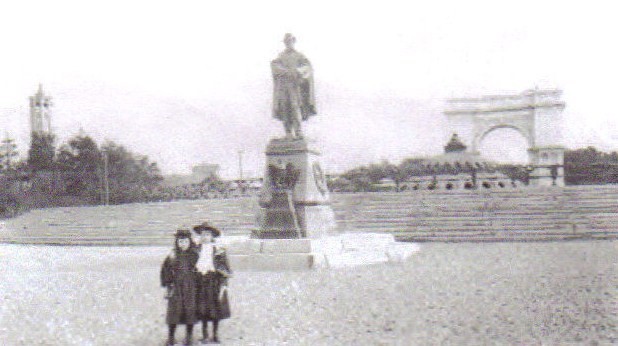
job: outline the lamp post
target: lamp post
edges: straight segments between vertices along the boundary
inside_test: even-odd
[[[526,181],[526,185],[529,186],[530,184],[531,173],[534,171],[534,167],[531,165],[527,165],[526,168],[526,174],[527,172]]]
[[[239,183],[238,183],[240,190],[241,194],[244,194],[244,190],[243,175],[242,156],[244,152],[244,150],[238,150],[239,160]]]
[[[552,186],[556,186],[557,185],[556,182],[558,176],[558,172],[559,166],[557,165],[552,165],[550,168],[551,175],[552,181]]]

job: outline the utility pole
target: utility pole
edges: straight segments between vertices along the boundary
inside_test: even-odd
[[[243,178],[243,171],[242,160],[242,156],[244,152],[244,150],[240,150],[238,151],[239,157],[239,178],[242,182]]]
[[[104,194],[105,192],[104,199],[104,203],[106,206],[109,205],[109,179],[108,158],[108,154],[107,150],[103,149],[104,173]]]

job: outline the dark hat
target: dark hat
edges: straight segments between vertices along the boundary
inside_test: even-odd
[[[218,237],[221,235],[221,231],[216,228],[212,226],[207,222],[204,222],[201,224],[193,227],[193,229],[196,233],[200,234],[205,231],[210,231],[213,237]]]
[[[189,230],[187,229],[178,229],[175,234],[175,237],[178,238],[190,238],[191,236],[191,234]]]

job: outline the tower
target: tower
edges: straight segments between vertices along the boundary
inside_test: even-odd
[[[29,98],[30,102],[30,118],[31,134],[35,133],[40,135],[45,134],[52,134],[51,125],[51,112],[52,100],[51,96],[45,94],[41,84],[39,84],[39,88],[35,95],[34,95]]]

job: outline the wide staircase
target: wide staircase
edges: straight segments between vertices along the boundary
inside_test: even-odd
[[[407,241],[534,241],[568,239],[618,238],[618,186],[585,186],[581,187],[551,188],[541,190],[527,189],[509,190],[438,192],[424,191],[404,194],[400,193],[353,195],[341,195],[336,199],[335,208],[339,223],[346,229],[358,231],[376,231],[393,233],[397,239]]]
[[[179,227],[189,227],[207,220],[211,223],[220,227],[228,235],[249,234],[254,225],[256,201],[248,198],[234,199],[187,200],[172,202],[129,204],[110,206],[77,207],[41,209],[31,211],[14,219],[4,220],[4,224],[0,227],[0,242],[13,243],[68,245],[167,245],[172,243],[172,236]]]
[[[414,191],[399,193],[334,194],[332,198],[339,231],[352,232],[384,232],[394,234],[398,240],[408,241],[534,241],[576,239],[618,239],[618,186],[579,186],[562,188],[461,191]],[[0,230],[0,242],[11,243],[97,245],[170,245],[174,230],[183,225],[192,225],[206,220],[219,227],[228,235],[248,235],[254,227],[257,204],[256,198],[220,199],[74,208],[59,208],[35,210],[10,220],[5,220]]]

